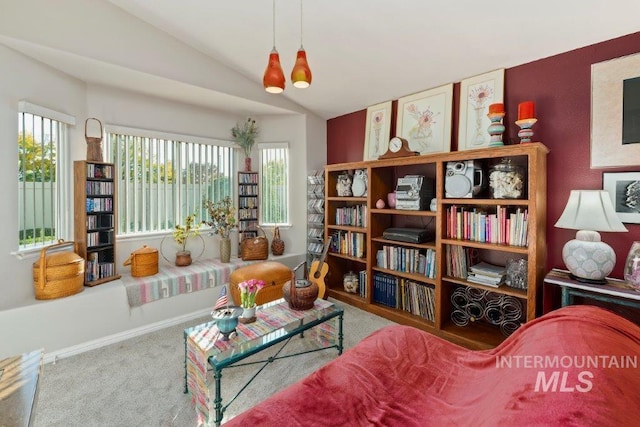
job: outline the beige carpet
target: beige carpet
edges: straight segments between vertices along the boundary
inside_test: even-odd
[[[184,329],[209,320],[202,318],[65,359],[43,366],[34,426],[197,426],[197,419],[189,398],[184,393]],[[224,413],[227,420],[261,401],[273,393],[298,380],[337,357],[337,350],[331,349],[276,361],[266,368]],[[344,308],[344,347],[349,349],[370,333],[392,322],[342,303],[338,303]],[[223,398],[228,401],[261,365],[225,369],[222,380]],[[309,347],[308,340],[293,339],[281,355]],[[256,360],[275,353],[278,345],[248,360]]]

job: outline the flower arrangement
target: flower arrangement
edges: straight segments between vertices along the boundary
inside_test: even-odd
[[[172,234],[174,239],[180,246],[182,252],[186,252],[186,246],[187,242],[190,237],[195,237],[199,235],[199,229],[201,224],[195,222],[197,214],[195,211],[194,213],[186,217],[184,226],[180,225],[176,225]]]
[[[235,215],[236,210],[232,203],[231,198],[227,196],[223,199],[217,202],[208,200],[204,203],[211,219],[210,221],[202,221],[212,227],[213,234],[219,234],[222,238],[227,239],[231,230],[237,226]]]
[[[246,157],[250,157],[253,145],[255,144],[255,140],[259,132],[258,128],[255,120],[249,117],[243,124],[237,123],[231,130],[232,135],[237,145],[241,147]]]
[[[257,293],[265,286],[265,281],[258,279],[249,279],[249,280],[241,282],[238,284],[241,294],[241,306],[244,308],[250,308],[254,306]]]

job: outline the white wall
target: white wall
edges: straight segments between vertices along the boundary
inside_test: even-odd
[[[52,301],[36,301],[33,295],[32,266],[37,254],[20,258],[12,254],[18,246],[17,190],[16,181],[17,149],[17,101],[24,100],[74,116],[78,124],[70,130],[71,160],[85,159],[84,121],[88,117],[96,117],[108,124],[213,138],[229,139],[231,126],[247,117],[171,100],[163,99],[97,84],[88,84],[2,45],[10,36],[12,43],[21,39],[77,55],[84,55],[126,67],[217,89],[258,102],[266,102],[289,109],[290,114],[267,116],[252,114],[262,127],[259,141],[289,141],[291,150],[292,228],[280,230],[286,245],[287,265],[293,266],[304,257],[306,246],[306,176],[308,171],[324,166],[326,158],[326,122],[306,113],[304,109],[280,97],[266,96],[260,85],[245,80],[219,65],[212,68],[212,61],[151,27],[132,18],[106,2],[94,0],[62,0],[53,8],[45,0],[28,0],[20,2],[3,2],[0,18],[0,62],[2,69],[0,84],[0,140],[5,153],[0,158],[0,177],[5,184],[0,212],[0,276],[0,357],[40,348],[53,352],[84,343],[187,315],[206,311],[217,295],[217,290],[179,296],[130,310],[122,282],[115,281],[86,290],[80,294]],[[130,252],[145,244],[158,248],[161,238],[117,240],[118,269]],[[206,256],[218,256],[218,246],[216,238],[206,237]],[[116,42],[108,30],[115,20],[124,41]],[[49,31],[51,18],[57,23],[55,31]],[[68,209],[70,220],[73,212],[71,203]],[[313,147],[311,155],[307,147],[310,141]],[[146,49],[144,56],[135,53]],[[188,63],[189,67],[174,65]],[[31,25],[23,25],[29,18]],[[71,179],[72,169],[66,175]]]
[[[18,162],[17,140],[18,130],[18,101],[25,100],[77,117],[85,117],[86,88],[84,83],[57,72],[5,47],[0,44],[0,62],[2,66],[2,77],[0,81],[0,138],[3,154],[0,158],[0,182],[4,182],[3,195],[3,202],[0,206],[0,273],[3,277],[0,281],[0,309],[11,307],[33,297],[33,290],[28,286],[33,282],[31,269],[34,259],[18,259],[10,254],[18,248],[18,191],[16,169]],[[73,152],[86,149],[82,142],[84,137],[77,126],[69,131]],[[68,173],[68,179],[72,177],[71,169]]]

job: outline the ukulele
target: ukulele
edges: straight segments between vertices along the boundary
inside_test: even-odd
[[[328,264],[324,262],[329,249],[329,245],[330,239],[326,243],[320,260],[314,260],[311,265],[308,276],[308,280],[314,283],[318,286],[318,298],[325,298],[326,286],[324,280],[328,272],[329,268]]]

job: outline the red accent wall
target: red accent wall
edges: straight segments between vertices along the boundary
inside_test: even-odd
[[[527,100],[534,100],[538,121],[534,128],[534,140],[544,143],[550,150],[548,157],[548,179],[547,242],[548,248],[547,269],[564,267],[561,254],[564,243],[574,237],[576,231],[560,229],[553,227],[564,208],[571,189],[602,189],[602,172],[617,172],[640,171],[640,166],[632,168],[590,169],[590,106],[591,64],[640,52],[640,32],[625,36],[511,68],[505,70],[505,96],[506,120],[505,141],[518,142],[517,134],[518,128],[513,122],[517,116],[517,103]],[[327,158],[329,164],[362,160],[364,146],[366,109],[329,120],[327,124]],[[640,225],[626,223],[629,233],[602,233],[603,240],[611,245],[617,254],[617,264],[611,276],[620,278],[627,253],[633,241],[640,240]],[[460,82],[454,84],[452,138],[452,151],[457,149],[458,108]],[[395,128],[392,122],[392,135]]]

